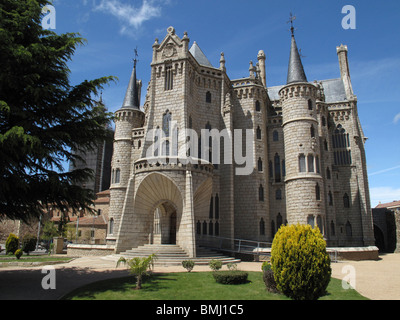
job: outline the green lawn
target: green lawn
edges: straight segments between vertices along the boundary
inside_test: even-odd
[[[34,255],[30,256],[24,255],[19,259],[18,259],[14,256],[4,256],[0,257],[0,263],[7,262],[37,262],[62,261],[66,261],[71,260],[71,257],[49,256],[36,256]]]
[[[128,277],[97,282],[78,289],[65,296],[64,299],[69,300],[290,300],[286,296],[279,294],[274,294],[267,292],[262,277],[262,272],[249,272],[249,283],[238,285],[225,285],[216,283],[211,272],[188,272],[184,273],[166,273],[154,274],[143,282],[143,290],[132,290],[135,286],[135,280],[132,276]],[[366,299],[354,290],[343,290],[341,284],[341,280],[332,278],[327,290],[328,294],[320,299],[323,300],[362,300]]]

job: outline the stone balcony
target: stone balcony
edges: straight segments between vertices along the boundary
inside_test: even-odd
[[[200,173],[211,176],[213,175],[214,168],[213,164],[206,160],[197,158],[189,157],[165,156],[161,157],[144,158],[137,160],[134,164],[134,169],[136,174],[139,173],[157,171],[180,171],[184,172],[188,170],[195,172]]]

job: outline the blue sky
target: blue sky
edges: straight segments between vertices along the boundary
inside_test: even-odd
[[[295,14],[296,41],[303,55],[303,63],[308,81],[336,78],[340,77],[336,52],[336,45],[347,44],[349,51],[350,72],[354,91],[358,98],[358,111],[365,135],[369,138],[366,144],[367,160],[372,207],[382,203],[400,199],[400,55],[399,27],[400,13],[400,1],[342,0],[282,0],[278,1],[260,0],[212,0],[53,0],[56,11],[56,33],[78,32],[88,41],[86,45],[79,48],[70,64],[72,83],[78,83],[84,80],[111,75],[118,77],[119,81],[106,88],[103,93],[103,100],[110,111],[116,111],[122,104],[132,67],[133,50],[138,47],[139,54],[138,75],[143,81],[143,92],[145,92],[150,78],[150,66],[152,55],[152,48],[155,38],[163,39],[169,26],[173,26],[180,38],[186,30],[191,41],[196,41],[214,66],[218,66],[221,51],[225,54],[227,72],[231,79],[248,76],[249,60],[257,62],[257,54],[260,49],[266,52],[267,86],[283,85],[286,81],[290,44],[289,13]],[[346,16],[341,12],[344,5],[353,5],[356,10],[356,29],[342,29],[342,19]]]

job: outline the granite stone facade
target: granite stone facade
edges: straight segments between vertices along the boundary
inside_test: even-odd
[[[109,222],[112,226],[107,236],[107,243],[119,252],[148,243],[178,244],[192,257],[196,257],[196,246],[203,241],[218,241],[219,237],[271,242],[276,232],[282,224],[309,223],[320,228],[329,247],[374,245],[374,240],[364,146],[365,140],[357,112],[357,99],[352,90],[347,55],[347,47],[343,45],[337,48],[341,78],[310,82],[306,78],[291,79],[290,74],[304,74],[301,63],[293,34],[288,81],[284,86],[267,87],[266,56],[262,49],[258,52],[256,65],[250,62],[249,77],[230,80],[225,65],[225,57],[222,52],[219,67],[213,67],[195,41],[189,49],[190,40],[186,31],[181,39],[170,26],[164,39],[153,44],[153,59],[151,65],[151,78],[144,103],[140,109],[138,98],[142,83],[136,79],[136,61],[123,106],[116,112],[115,131],[110,194]],[[210,131],[230,133],[222,138],[204,138],[201,133]],[[187,135],[186,129],[193,129],[196,135]]]

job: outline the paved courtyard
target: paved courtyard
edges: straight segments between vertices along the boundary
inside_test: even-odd
[[[56,277],[56,289],[43,290],[42,285],[42,280],[47,274],[42,272],[42,267],[23,268],[19,267],[0,268],[0,300],[54,300],[59,299],[69,292],[83,285],[100,280],[120,277],[128,275],[128,271],[123,267],[115,269],[116,261],[115,257],[84,257],[76,259],[69,263],[55,265]],[[344,261],[332,264],[332,274],[334,278],[342,279],[350,276],[354,272],[356,290],[364,296],[374,300],[400,300],[400,254],[388,254],[380,256],[380,261]],[[261,271],[261,262],[242,262],[238,265],[238,269],[249,271]],[[180,272],[186,271],[182,266],[170,267],[155,266],[155,272]],[[209,266],[195,266],[194,271],[209,271]]]

